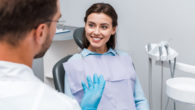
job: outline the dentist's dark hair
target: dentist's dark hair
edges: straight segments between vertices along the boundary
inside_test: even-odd
[[[45,21],[52,19],[57,11],[57,0],[0,0],[0,42],[4,41],[8,43],[13,46],[17,46],[18,43],[23,39],[24,39],[25,35],[33,29],[36,29],[40,24],[45,23],[47,22]],[[47,23],[48,26],[50,26],[50,23]]]
[[[86,24],[88,16],[93,13],[103,13],[109,16],[112,20],[112,27],[116,27],[118,25],[117,18],[118,20],[118,16],[115,10],[110,4],[106,3],[96,3],[94,4],[87,10],[84,18],[84,21]],[[107,46],[108,50],[110,48],[115,49],[116,41],[116,32],[113,36],[112,34],[108,42],[107,41]],[[83,36],[83,48],[88,48],[90,43],[89,42],[86,37],[85,31],[84,29]]]

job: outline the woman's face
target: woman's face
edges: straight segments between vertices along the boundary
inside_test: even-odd
[[[94,13],[90,14],[87,18],[86,25],[85,23],[85,28],[86,36],[90,44],[88,48],[88,49],[93,50],[103,50],[107,51],[107,48],[106,44],[109,40],[111,35],[115,34],[116,30],[116,27],[113,27],[112,24],[112,19],[110,17],[103,13]]]

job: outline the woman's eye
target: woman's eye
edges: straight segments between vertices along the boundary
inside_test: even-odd
[[[101,26],[102,29],[107,29],[109,27],[105,26]]]
[[[93,24],[89,24],[89,27],[94,27],[94,25]]]

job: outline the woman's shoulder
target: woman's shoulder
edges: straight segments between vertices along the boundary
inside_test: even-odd
[[[82,58],[82,56],[78,53],[76,53],[72,55],[67,61],[62,64],[64,65],[69,64],[78,60]]]
[[[82,57],[80,53],[76,53],[74,54],[73,54],[71,58],[70,57],[69,61],[72,60],[81,59]]]
[[[126,52],[121,50],[115,50],[118,55],[122,57],[128,58],[128,59],[132,60],[130,55],[128,55],[130,54]]]
[[[121,56],[128,56],[130,55],[126,52],[121,50],[115,50],[118,55]]]

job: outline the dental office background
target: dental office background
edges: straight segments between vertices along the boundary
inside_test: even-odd
[[[179,56],[177,57],[177,61],[182,62],[193,65],[195,65],[195,0],[60,0],[61,3],[62,19],[66,20],[65,25],[70,26],[83,27],[84,23],[83,19],[85,15],[85,12],[90,5],[97,2],[108,2],[114,7],[117,12],[119,17],[118,21],[117,40],[117,49],[119,49],[127,52],[130,54],[135,65],[136,71],[139,77],[144,91],[147,99],[149,99],[148,76],[148,57],[145,50],[145,45],[149,43],[158,43],[163,40],[168,41],[170,46],[178,52]],[[152,100],[153,104],[152,106],[153,110],[160,110],[160,104],[161,72],[161,67],[153,64],[153,75],[152,79],[153,83],[152,88],[153,98]],[[43,81],[43,58],[34,60],[33,69],[38,77]],[[166,80],[170,78],[170,72],[168,68],[164,68],[164,79],[163,106],[163,110],[166,103],[167,97],[165,93],[165,84]],[[195,106],[178,102],[176,104],[177,110],[194,110]],[[195,75],[193,75],[176,70],[176,77],[181,76],[189,76],[195,78]],[[173,104],[169,102],[168,110],[173,110]],[[66,47],[68,49],[72,47]]]

